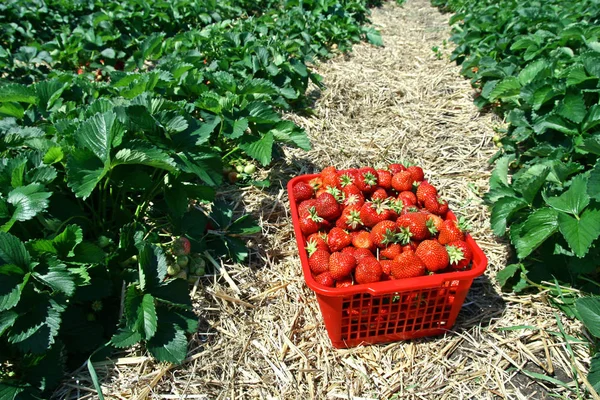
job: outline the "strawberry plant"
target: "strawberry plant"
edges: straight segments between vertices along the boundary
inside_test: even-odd
[[[239,0],[197,2],[192,0],[160,1],[149,7],[145,1],[133,0],[122,2],[50,0],[46,2],[11,0],[0,4],[0,273],[0,393],[11,398],[46,397],[61,379],[64,370],[77,367],[99,347],[127,348],[139,343],[158,360],[179,363],[187,353],[186,335],[197,330],[186,283],[214,270],[217,257],[241,262],[249,255],[243,238],[261,230],[248,215],[238,215],[217,197],[225,177],[234,184],[239,176],[247,180],[255,173],[257,163],[266,166],[279,155],[279,146],[311,147],[305,133],[293,123],[282,119],[281,110],[307,109],[306,91],[311,81],[321,86],[321,78],[307,66],[317,58],[330,56],[332,47],[348,51],[352,43],[365,39],[381,44],[377,31],[360,26],[367,21],[368,10],[360,0],[303,1]]]

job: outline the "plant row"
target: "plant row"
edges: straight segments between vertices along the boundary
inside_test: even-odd
[[[577,2],[549,1],[510,1],[432,0],[433,4],[456,13],[451,18],[455,48],[450,58],[457,62],[476,90],[475,104],[483,109],[493,110],[505,117],[508,127],[501,137],[494,138],[499,150],[493,159],[495,169],[490,180],[490,190],[485,197],[491,208],[491,227],[497,235],[508,237],[514,248],[514,261],[497,274],[500,285],[517,292],[533,287],[548,289],[555,297],[552,301],[570,316],[580,318],[594,337],[599,337],[597,323],[600,310],[597,299],[582,299],[575,302],[576,295],[563,293],[559,285],[573,286],[591,293],[598,293],[598,258],[600,254],[600,24],[600,3],[590,0]],[[600,386],[600,357],[595,355],[588,378],[597,391]]]
[[[261,230],[247,215],[235,215],[229,206],[215,199],[229,168],[237,166],[245,183],[269,184],[252,180],[254,166],[248,160],[267,165],[279,154],[281,145],[311,148],[304,131],[280,116],[284,109],[306,110],[306,91],[311,81],[320,84],[320,78],[307,66],[318,57],[328,56],[333,47],[344,50],[365,37],[379,44],[380,38],[374,30],[360,26],[367,21],[368,10],[361,1],[191,1],[157,2],[150,8],[143,2],[57,1],[6,2],[2,4],[3,31],[0,40],[0,341],[0,398],[47,397],[63,376],[63,369],[77,367],[97,348],[127,348],[140,343],[158,360],[179,363],[187,356],[187,334],[195,332],[196,326],[186,279],[174,279],[176,265],[195,275],[219,272],[221,256],[242,262],[248,252],[243,237]],[[189,246],[182,255],[179,248],[182,242]]]
[[[527,281],[519,278],[522,271],[533,281],[547,280],[553,276],[565,283],[582,284],[580,277],[596,277],[596,259],[600,253],[598,238],[600,234],[600,189],[598,156],[600,152],[600,50],[598,18],[600,5],[593,1],[572,3],[559,1],[537,2],[506,1],[501,4],[491,1],[476,2],[459,0],[442,3],[456,12],[451,21],[454,25],[452,40],[457,44],[451,58],[461,65],[463,74],[469,78],[477,91],[475,101],[480,108],[492,108],[506,117],[508,128],[502,138],[495,138],[500,149],[494,158],[496,167],[490,181],[491,189],[486,196],[491,208],[491,225],[496,235],[507,235],[514,247],[519,262],[508,266],[499,278],[516,290],[527,287]]]

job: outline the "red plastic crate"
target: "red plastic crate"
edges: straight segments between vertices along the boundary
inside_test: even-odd
[[[473,262],[470,270],[436,274],[420,277],[356,285],[346,288],[331,288],[318,284],[312,277],[308,262],[308,256],[305,250],[306,242],[300,227],[296,201],[293,195],[292,187],[299,181],[309,181],[319,174],[297,176],[289,181],[287,187],[291,207],[293,224],[304,276],[307,285],[315,292],[328,334],[334,347],[339,348],[353,347],[362,344],[371,344],[397,341],[442,334],[453,326],[474,278],[483,274],[487,265],[487,257],[469,234],[465,237],[473,253]],[[456,219],[455,215],[450,211],[447,218]]]

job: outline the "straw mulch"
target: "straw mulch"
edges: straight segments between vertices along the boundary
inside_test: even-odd
[[[383,34],[385,48],[359,44],[350,55],[342,55],[317,67],[328,89],[315,92],[315,116],[287,116],[306,129],[315,148],[309,152],[286,150],[284,161],[262,174],[274,183],[267,192],[252,188],[228,191],[222,195],[238,203],[240,211],[254,213],[263,227],[262,235],[253,239],[250,265],[225,265],[225,274],[200,280],[193,293],[201,330],[191,339],[189,357],[184,365],[175,367],[153,362],[146,354],[132,352],[97,366],[103,378],[103,391],[108,398],[121,399],[255,399],[546,399],[552,394],[576,399],[590,361],[585,343],[571,339],[567,345],[557,321],[561,321],[565,334],[581,338],[581,324],[563,317],[547,304],[544,294],[520,296],[501,293],[494,275],[506,264],[509,248],[493,236],[489,227],[489,215],[481,199],[487,188],[490,171],[488,161],[496,151],[492,139],[502,122],[490,114],[481,114],[472,103],[473,91],[447,57],[451,49],[442,45],[449,36],[448,15],[442,15],[425,0],[410,0],[402,7],[390,3],[373,11],[372,22]],[[285,185],[290,177],[333,165],[339,168],[372,165],[396,160],[408,160],[421,164],[456,213],[465,216],[473,226],[472,234],[490,259],[486,275],[476,279],[455,326],[445,336],[335,351],[330,344],[314,294],[304,284],[292,227]],[[82,370],[59,391],[58,398],[96,398],[88,375]],[[567,382],[566,388],[537,377],[538,373]],[[438,59],[431,46],[439,46],[445,57]]]

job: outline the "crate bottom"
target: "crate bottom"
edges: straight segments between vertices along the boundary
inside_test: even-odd
[[[332,344],[334,348],[342,349],[366,345],[370,345],[395,342],[400,341],[405,341],[422,337],[439,336],[447,332],[451,327],[450,325],[446,328],[440,328],[423,330],[415,332],[411,332],[402,334],[378,335],[374,337],[368,338],[351,339],[343,341],[337,341],[331,340]]]

